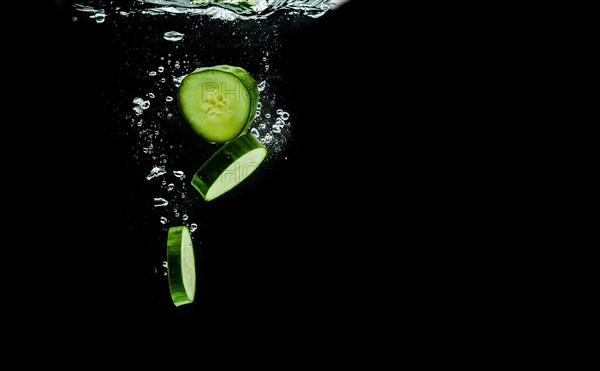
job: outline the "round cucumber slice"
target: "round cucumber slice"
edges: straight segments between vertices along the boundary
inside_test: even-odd
[[[225,65],[197,68],[183,78],[178,91],[178,102],[183,116],[195,133],[212,143],[224,143],[246,132],[255,118],[259,97],[258,85],[246,70],[240,67]]]
[[[239,184],[257,169],[267,155],[267,149],[252,133],[246,133],[226,143],[209,158],[200,168],[193,177],[191,183],[203,197],[207,201],[212,200],[227,192]]]
[[[169,228],[167,242],[167,264],[168,278],[171,297],[175,306],[179,306],[184,304],[193,303],[196,289],[196,276],[194,252],[190,232],[187,226],[175,226]]]

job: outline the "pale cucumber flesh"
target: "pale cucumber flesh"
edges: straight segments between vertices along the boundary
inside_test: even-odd
[[[249,127],[255,116],[258,102],[258,87],[255,80],[243,68],[224,65],[218,66],[198,68],[184,78],[179,88],[178,99],[182,114],[195,133],[212,143],[224,143],[244,133]]]

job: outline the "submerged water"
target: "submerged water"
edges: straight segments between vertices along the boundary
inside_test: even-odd
[[[148,199],[132,201],[133,205],[148,205],[144,213],[131,212],[136,214],[134,222],[155,227],[161,233],[157,239],[157,246],[162,246],[164,234],[170,226],[187,225],[193,234],[205,225],[201,210],[206,204],[190,183],[194,173],[218,148],[193,134],[181,116],[176,98],[178,88],[184,76],[198,67],[225,64],[242,66],[258,81],[260,96],[256,118],[249,130],[267,147],[268,155],[262,166],[267,172],[272,159],[287,160],[285,150],[294,126],[294,114],[286,106],[286,98],[281,88],[284,83],[279,67],[281,43],[280,30],[283,24],[298,23],[321,16],[340,2],[325,0],[212,1],[190,0],[148,0],[132,2],[128,7],[115,6],[113,1],[92,1],[80,0],[74,4],[73,22],[91,24],[100,28],[109,28],[116,38],[114,42],[119,48],[119,72],[114,81],[105,86],[106,107],[119,128],[118,135],[128,139],[131,166],[137,169],[137,189],[132,192],[131,198],[144,197]],[[154,272],[161,272],[160,259],[155,259]],[[257,173],[244,182],[261,175]]]

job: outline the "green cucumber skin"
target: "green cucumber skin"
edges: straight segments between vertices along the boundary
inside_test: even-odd
[[[228,166],[231,163],[243,156],[250,150],[263,147],[266,152],[266,148],[252,133],[247,133],[232,140],[226,143],[205,162],[192,178],[192,186],[205,198],[211,185],[218,180],[219,177]]]
[[[169,227],[167,246],[170,246],[174,244],[178,246],[179,248],[174,249],[172,254],[167,253],[167,263],[169,279],[169,286],[172,298],[175,305],[178,306],[185,304],[191,303],[191,302],[186,293],[183,281],[183,273],[180,264],[177,264],[182,260],[181,251],[181,242],[183,230],[188,228],[186,226]]]
[[[250,96],[250,104],[249,113],[246,124],[236,137],[238,137],[247,132],[255,118],[258,106],[259,98],[259,92],[257,83],[246,70],[240,67],[227,65],[215,65],[217,66],[203,67],[199,67],[194,70],[183,79],[179,89],[183,86],[187,77],[197,73],[201,73],[207,71],[212,70],[229,73],[238,78],[242,83]],[[187,115],[181,104],[179,103],[180,111],[187,121]],[[196,134],[204,138],[203,134],[198,132],[192,125],[190,125]],[[211,143],[225,143],[223,142],[218,142],[207,140]],[[178,93],[178,102],[180,102],[179,95]]]

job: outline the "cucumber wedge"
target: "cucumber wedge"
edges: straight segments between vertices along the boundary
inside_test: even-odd
[[[225,65],[198,68],[183,78],[178,91],[178,102],[183,116],[195,133],[212,143],[224,143],[246,132],[255,118],[259,97],[258,85],[246,70],[240,67]]]
[[[194,175],[191,182],[194,187],[203,197],[205,201],[210,201],[218,197],[227,192],[239,184],[257,169],[267,155],[267,150],[253,134],[246,133],[226,143],[207,160]]]
[[[190,232],[187,226],[177,226],[169,228],[167,242],[167,260],[168,278],[171,297],[175,306],[191,303],[194,301],[196,286],[196,277],[194,251],[192,242]]]

